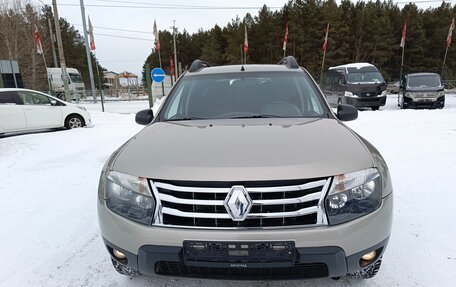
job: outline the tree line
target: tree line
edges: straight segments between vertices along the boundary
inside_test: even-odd
[[[38,29],[44,52],[45,59],[48,67],[55,67],[53,57],[51,50],[51,38],[48,19],[50,19],[52,30],[55,35],[54,16],[51,7],[47,5],[43,6],[40,12],[27,0],[21,0],[9,1],[0,0],[0,60],[14,60],[18,61],[19,67],[25,87],[38,90],[48,90],[47,75],[42,55],[37,54],[35,39],[35,24]],[[76,28],[63,18],[59,19],[66,65],[66,66],[78,69],[86,86],[89,87],[89,80],[84,38]],[[93,68],[97,63],[99,66],[99,71],[103,70],[92,53],[91,58]],[[60,66],[60,60],[57,50],[57,62]],[[94,72],[95,81],[97,81],[97,76]],[[58,46],[54,43],[56,51]]]
[[[456,17],[456,6],[443,1],[439,7],[422,9],[411,3],[406,5],[401,9],[391,1],[382,1],[354,2],[343,0],[339,5],[333,0],[291,0],[278,11],[271,11],[265,4],[256,15],[246,14],[243,19],[236,17],[224,27],[216,25],[208,31],[200,30],[192,35],[185,31],[177,34],[177,55],[184,68],[190,66],[194,59],[202,59],[214,65],[237,64],[241,62],[241,46],[244,41],[244,29],[247,25],[249,49],[246,63],[277,63],[283,56],[282,48],[286,24],[289,31],[286,54],[295,56],[300,65],[304,67],[317,79],[320,75],[323,53],[322,48],[328,23],[330,24],[326,56],[324,68],[352,62],[369,62],[377,66],[388,81],[399,80],[402,51],[400,44],[404,22],[408,23],[404,57],[404,72],[441,72],[448,32],[452,18]],[[159,33],[161,48],[162,65],[169,73],[170,61],[173,54],[172,32],[164,30]],[[456,79],[456,43],[449,47],[444,74],[446,79]],[[144,65],[148,64],[153,67],[159,66],[158,51],[153,51],[147,58]],[[142,76],[145,78],[145,69]]]

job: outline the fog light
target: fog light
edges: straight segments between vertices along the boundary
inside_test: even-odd
[[[116,258],[121,259],[121,260],[126,258],[126,255],[123,253],[119,251],[114,249],[113,252],[113,254]]]
[[[365,254],[360,258],[365,261],[370,261],[374,259],[376,257],[377,253],[375,250],[370,252],[366,254]]]

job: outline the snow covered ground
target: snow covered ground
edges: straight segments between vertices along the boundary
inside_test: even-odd
[[[94,127],[90,128],[5,137],[0,139],[0,255],[0,286],[235,286],[455,286],[456,256],[456,179],[456,94],[447,95],[447,104],[444,110],[398,110],[394,95],[388,98],[387,105],[377,112],[361,111],[358,120],[347,123],[350,127],[373,143],[382,153],[389,165],[393,180],[395,202],[393,231],[380,273],[374,279],[363,281],[343,279],[336,281],[329,279],[298,281],[259,282],[219,281],[160,277],[130,279],[115,273],[99,234],[96,210],[96,202],[98,179],[102,166],[112,151],[141,129],[134,121],[134,113],[149,106],[147,101],[136,102],[106,103],[106,113],[100,113],[100,105],[86,104],[93,117]]]

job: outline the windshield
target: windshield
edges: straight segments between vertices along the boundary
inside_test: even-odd
[[[196,76],[190,76],[183,79],[173,93],[164,110],[163,117],[166,120],[219,119],[250,118],[279,118],[326,117],[327,113],[320,96],[309,78],[303,74],[294,72],[290,73],[237,73]]]
[[[440,77],[437,75],[422,75],[418,76],[409,76],[408,82],[408,86],[411,87],[424,87],[422,88],[431,87],[439,87],[441,86]]]
[[[373,72],[349,72],[347,75],[347,82],[352,83],[371,83],[373,82],[380,83],[384,81],[382,76],[379,72],[375,71],[371,71]]]
[[[72,83],[81,83],[83,82],[81,78],[80,74],[74,73],[69,73],[69,77],[70,77]]]

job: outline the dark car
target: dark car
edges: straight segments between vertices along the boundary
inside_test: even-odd
[[[445,102],[445,96],[444,87],[441,81],[439,74],[433,73],[412,73],[404,76],[401,82],[400,89],[398,96],[398,105],[401,109],[412,108],[436,108],[443,109]]]
[[[378,110],[380,106],[384,106],[386,102],[386,91],[387,85],[378,69],[370,63],[353,63],[334,67],[330,67],[326,74],[323,89],[326,97],[329,103],[332,107],[336,107],[339,103],[348,104],[358,107],[368,107],[374,110]]]

